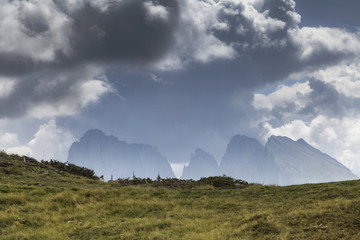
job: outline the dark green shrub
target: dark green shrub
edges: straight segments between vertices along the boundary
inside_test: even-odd
[[[82,176],[93,179],[98,179],[98,178],[95,174],[94,170],[89,169],[84,167],[80,167],[74,164],[68,163],[58,162],[60,161],[54,160],[53,159],[48,162],[46,162],[42,161],[42,164],[49,165],[59,171],[56,173],[61,173],[61,171],[66,172],[68,172],[77,175]]]
[[[240,188],[244,187],[249,184],[248,183],[244,181],[240,180],[236,180],[230,177],[224,176],[214,176],[216,177],[211,177],[201,178],[199,181],[200,184],[205,185],[211,185],[217,188]]]

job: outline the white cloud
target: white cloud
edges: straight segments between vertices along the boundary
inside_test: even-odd
[[[10,148],[8,147],[19,145],[20,143],[19,138],[18,140],[18,135],[14,133],[6,133],[0,136],[0,148],[3,149]]]
[[[22,156],[32,156],[33,153],[31,148],[26,146],[20,146],[18,147],[14,147],[6,149],[6,153],[11,154],[16,154]]]
[[[75,140],[75,139],[71,133],[63,129],[57,127],[55,120],[51,120],[46,124],[40,125],[38,132],[34,136],[34,138],[27,144],[33,151],[33,155],[39,158],[44,155],[45,159],[55,158],[63,161],[66,160],[67,156],[66,154],[70,146]]]
[[[262,94],[254,94],[254,98],[253,105],[256,109],[266,109],[271,111],[275,107],[284,107],[290,103],[294,103],[298,110],[305,107],[308,100],[308,96],[312,90],[311,90],[308,82],[303,83],[296,83],[290,86],[283,85],[279,85],[276,91],[273,92],[268,95]]]
[[[245,29],[243,25],[239,25],[239,26],[236,31],[237,34],[245,36],[247,34],[248,30],[246,28]]]
[[[273,128],[272,125],[266,122],[263,126],[261,136],[263,141],[266,141],[271,135],[280,136],[286,136],[293,139],[297,139],[302,138],[311,143],[314,144],[314,143],[309,141],[310,137],[310,132],[309,128],[305,122],[301,120],[295,120],[289,123],[288,123],[276,128]]]
[[[196,62],[207,63],[216,59],[233,59],[237,54],[235,49],[231,45],[227,44],[219,39],[214,35],[213,30],[217,30],[226,31],[229,27],[227,23],[220,21],[218,16],[219,12],[222,8],[222,1],[216,2],[211,0],[203,1],[184,0],[180,2],[180,17],[177,31],[175,33],[175,43],[171,50],[159,61],[154,65],[156,69],[166,71],[180,69],[191,62],[196,61]]]
[[[97,103],[102,95],[113,91],[111,86],[107,81],[94,79],[81,83],[78,92],[79,90],[79,94],[81,97],[81,107],[85,107],[90,104]]]
[[[35,134],[33,138],[27,144],[21,145],[19,140],[17,134],[13,133],[7,133],[3,134],[0,138],[1,148],[3,143],[6,147],[4,150],[9,153],[17,154],[22,155],[27,155],[35,158],[39,160],[43,159],[47,160],[52,159],[56,159],[64,162],[67,158],[67,153],[70,146],[75,140],[74,136],[68,131],[64,129],[57,127],[55,119],[50,121],[40,126],[38,130]]]
[[[156,19],[157,18],[165,21],[167,20],[169,16],[169,12],[167,11],[166,7],[159,5],[154,4],[152,1],[146,1],[145,3],[144,1],[144,6],[147,11],[148,17],[148,18],[152,19]]]
[[[7,53],[28,57],[38,61],[50,61],[54,60],[56,50],[60,49],[64,52],[68,52],[68,47],[67,30],[70,22],[68,18],[55,7],[52,1],[41,0],[33,1],[14,1],[0,0],[0,35],[2,36],[0,39],[0,53],[6,54]],[[26,28],[24,24],[28,25]]]
[[[360,53],[360,41],[358,35],[351,33],[347,32],[344,30],[336,28],[318,27],[304,27],[302,28],[289,30],[290,37],[294,43],[300,47],[299,56],[301,61],[306,61],[318,54],[326,53],[330,53],[335,55],[339,54],[344,55],[355,55]]]
[[[274,6],[269,5],[269,9],[263,9],[267,2],[262,0],[224,0],[218,2],[222,7],[221,12],[232,17],[238,16],[236,20],[232,22],[235,24],[236,33],[242,36],[243,38],[238,40],[234,39],[235,43],[242,49],[247,51],[250,46],[252,49],[272,47],[283,47],[287,44],[286,33],[289,28],[296,28],[300,22],[301,16],[295,12],[295,2],[291,0],[287,1],[281,1],[281,6],[274,5]],[[283,16],[279,18],[271,16],[271,11],[280,11]],[[274,33],[282,33],[280,38],[272,34]]]
[[[218,22],[219,23],[215,23],[213,26],[214,29],[224,31],[228,31],[230,27],[228,23],[224,22]]]
[[[339,65],[320,70],[312,74],[312,76],[325,82],[330,84],[335,87],[336,90],[341,93],[348,97],[353,98],[360,98],[360,63],[354,63],[347,65]]]
[[[208,36],[207,38],[204,38],[202,44],[204,44],[204,47],[198,46],[194,49],[194,59],[202,63],[207,63],[216,59],[229,59],[234,58],[236,54],[234,50],[231,46],[227,45],[216,38],[212,36]]]
[[[253,49],[272,47],[285,47],[287,43],[287,28],[293,28],[299,24],[301,19],[300,15],[295,12],[295,2],[291,0],[282,2],[284,14],[286,17],[286,21],[281,20],[270,16],[270,10],[261,10],[265,3],[263,0],[201,0],[197,1],[191,0],[185,0],[180,2],[180,18],[177,31],[175,33],[175,43],[172,49],[159,61],[154,64],[156,69],[161,70],[171,70],[180,69],[192,62],[206,63],[218,59],[233,59],[240,55],[239,51]],[[220,37],[214,32],[219,32],[228,33],[232,27],[236,29],[236,33],[242,36],[238,38],[230,39]],[[283,32],[283,37],[280,38],[274,37],[278,32]]]
[[[8,79],[2,78],[0,76],[0,99],[8,97],[12,92],[15,85],[15,80]]]
[[[254,29],[255,29],[260,32],[265,34],[284,29],[286,25],[286,23],[277,19],[272,18],[268,16],[268,11],[260,12],[257,11],[254,6],[253,3],[244,4],[244,10],[242,14],[246,19],[252,23]]]

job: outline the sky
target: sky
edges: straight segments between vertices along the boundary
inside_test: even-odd
[[[197,148],[202,148],[220,161],[232,136],[242,134],[259,139],[264,144],[270,135],[281,135],[295,139],[302,138],[315,147],[337,159],[356,174],[360,174],[360,70],[360,1],[354,0],[174,0],[0,0],[0,148],[10,153],[25,154],[40,159],[55,159],[66,161],[68,148],[89,129],[96,128],[130,143],[146,143],[157,147],[175,167],[190,161],[190,155]]]

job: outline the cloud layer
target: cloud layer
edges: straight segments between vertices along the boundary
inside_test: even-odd
[[[162,56],[174,40],[173,32],[175,31],[178,20],[178,5],[176,1],[142,1],[138,0],[108,1],[47,1],[43,0],[31,1],[13,1],[1,0],[0,21],[0,72],[1,78],[0,99],[1,117],[19,117],[28,115],[39,118],[72,115],[91,103],[96,101],[100,96],[113,90],[108,81],[99,80],[109,66],[116,64],[121,66],[138,67],[145,66]],[[13,108],[6,108],[11,103]]]
[[[176,1],[154,0],[143,1],[139,0],[93,1],[85,0],[67,1],[47,0],[25,1],[17,0],[13,1],[1,0],[0,21],[0,69],[2,86],[0,90],[2,117],[18,117],[24,115],[34,116],[39,112],[38,108],[49,108],[54,109],[46,115],[39,113],[39,117],[56,116],[73,114],[104,94],[113,91],[107,82],[99,85],[102,90],[90,92],[96,95],[92,98],[80,94],[85,87],[95,86],[94,79],[107,72],[109,68],[136,69],[149,72],[154,71],[170,71],[183,68],[194,62],[205,64],[215,60],[226,59],[233,61],[252,61],[259,75],[257,79],[253,79],[254,86],[284,79],[291,73],[309,70],[346,60],[358,55],[360,51],[359,36],[343,29],[331,28],[298,27],[302,17],[295,11],[295,2],[291,0],[252,1],[248,0],[195,0]],[[11,102],[15,106],[10,110],[5,108]],[[70,99],[75,102],[70,107]]]
[[[199,132],[204,131],[203,136],[216,136],[216,144],[209,144],[209,149],[227,142],[222,133],[236,134],[248,127],[265,137],[271,134],[281,134],[296,138],[301,137],[337,157],[348,166],[356,166],[356,159],[360,154],[355,147],[360,141],[351,133],[357,131],[360,101],[360,73],[359,69],[360,43],[359,33],[354,28],[311,26],[303,26],[294,0],[37,0],[30,1],[13,0],[0,0],[0,122],[21,119],[38,119],[41,131],[57,131],[55,120],[61,118],[73,121],[96,104],[101,105],[96,109],[117,118],[104,121],[112,124],[111,129],[122,129],[117,125],[122,121],[153,136],[160,131],[164,143],[175,137],[201,139],[202,145],[207,145]],[[38,140],[23,142],[15,131],[1,129],[0,147],[35,154]],[[91,116],[104,123],[98,112]],[[178,138],[171,140],[176,143],[181,142]],[[145,140],[154,140],[146,135]],[[327,139],[321,144],[322,137]]]

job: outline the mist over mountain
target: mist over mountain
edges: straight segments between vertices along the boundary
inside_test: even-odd
[[[191,156],[191,158],[188,166],[185,166],[183,170],[182,179],[192,179],[197,180],[201,178],[202,177],[217,176],[219,173],[219,169],[218,164],[214,157],[210,154],[206,152],[201,149],[196,149],[194,153]]]
[[[214,163],[216,162],[211,155],[200,150],[196,151],[192,156],[189,165],[185,167],[182,178],[187,178],[198,179],[202,177],[209,176],[209,168],[218,175],[225,175],[255,183],[268,184],[287,185],[309,183],[316,183],[359,179],[350,170],[333,158],[308,144],[302,139],[294,141],[286,137],[271,136],[268,141],[265,147],[257,140],[243,135],[236,135],[230,141],[218,168]]]
[[[220,173],[236,178],[245,180],[250,182],[268,184],[277,184],[280,170],[274,160],[273,156],[268,152],[265,149],[258,140],[242,135],[236,135],[230,140],[225,154],[220,165]]]
[[[97,175],[104,175],[105,179],[110,179],[111,175],[115,178],[125,178],[134,176],[145,178],[156,178],[159,173],[161,177],[175,177],[170,165],[167,160],[155,147],[145,144],[129,144],[113,136],[108,136],[100,130],[95,129],[93,130],[88,130],[78,142],[74,142],[70,148],[68,156],[68,162],[94,169]]]
[[[279,182],[281,185],[309,183],[330,182],[337,181],[359,179],[351,171],[335,159],[313,147],[301,139],[294,141],[286,137],[272,136],[268,139],[265,150],[274,156],[274,160],[279,167],[281,171]]]
[[[294,141],[288,137],[271,136],[264,147],[258,140],[242,135],[235,135],[229,142],[225,153],[219,165],[215,158],[211,154],[197,148],[190,158],[189,164],[184,167],[181,179],[198,179],[204,177],[224,175],[254,183],[285,185],[327,182],[358,179],[351,171],[335,159],[313,147],[301,139]],[[100,130],[94,129],[87,131],[79,141],[73,143],[69,151],[68,158],[69,162],[95,170],[97,175],[104,175],[105,179],[110,179],[111,175],[115,178],[126,178],[134,176],[145,178],[149,177],[154,179],[159,175],[164,178],[171,178],[175,176],[168,161],[155,147],[145,144],[129,144],[113,136],[109,136]]]

